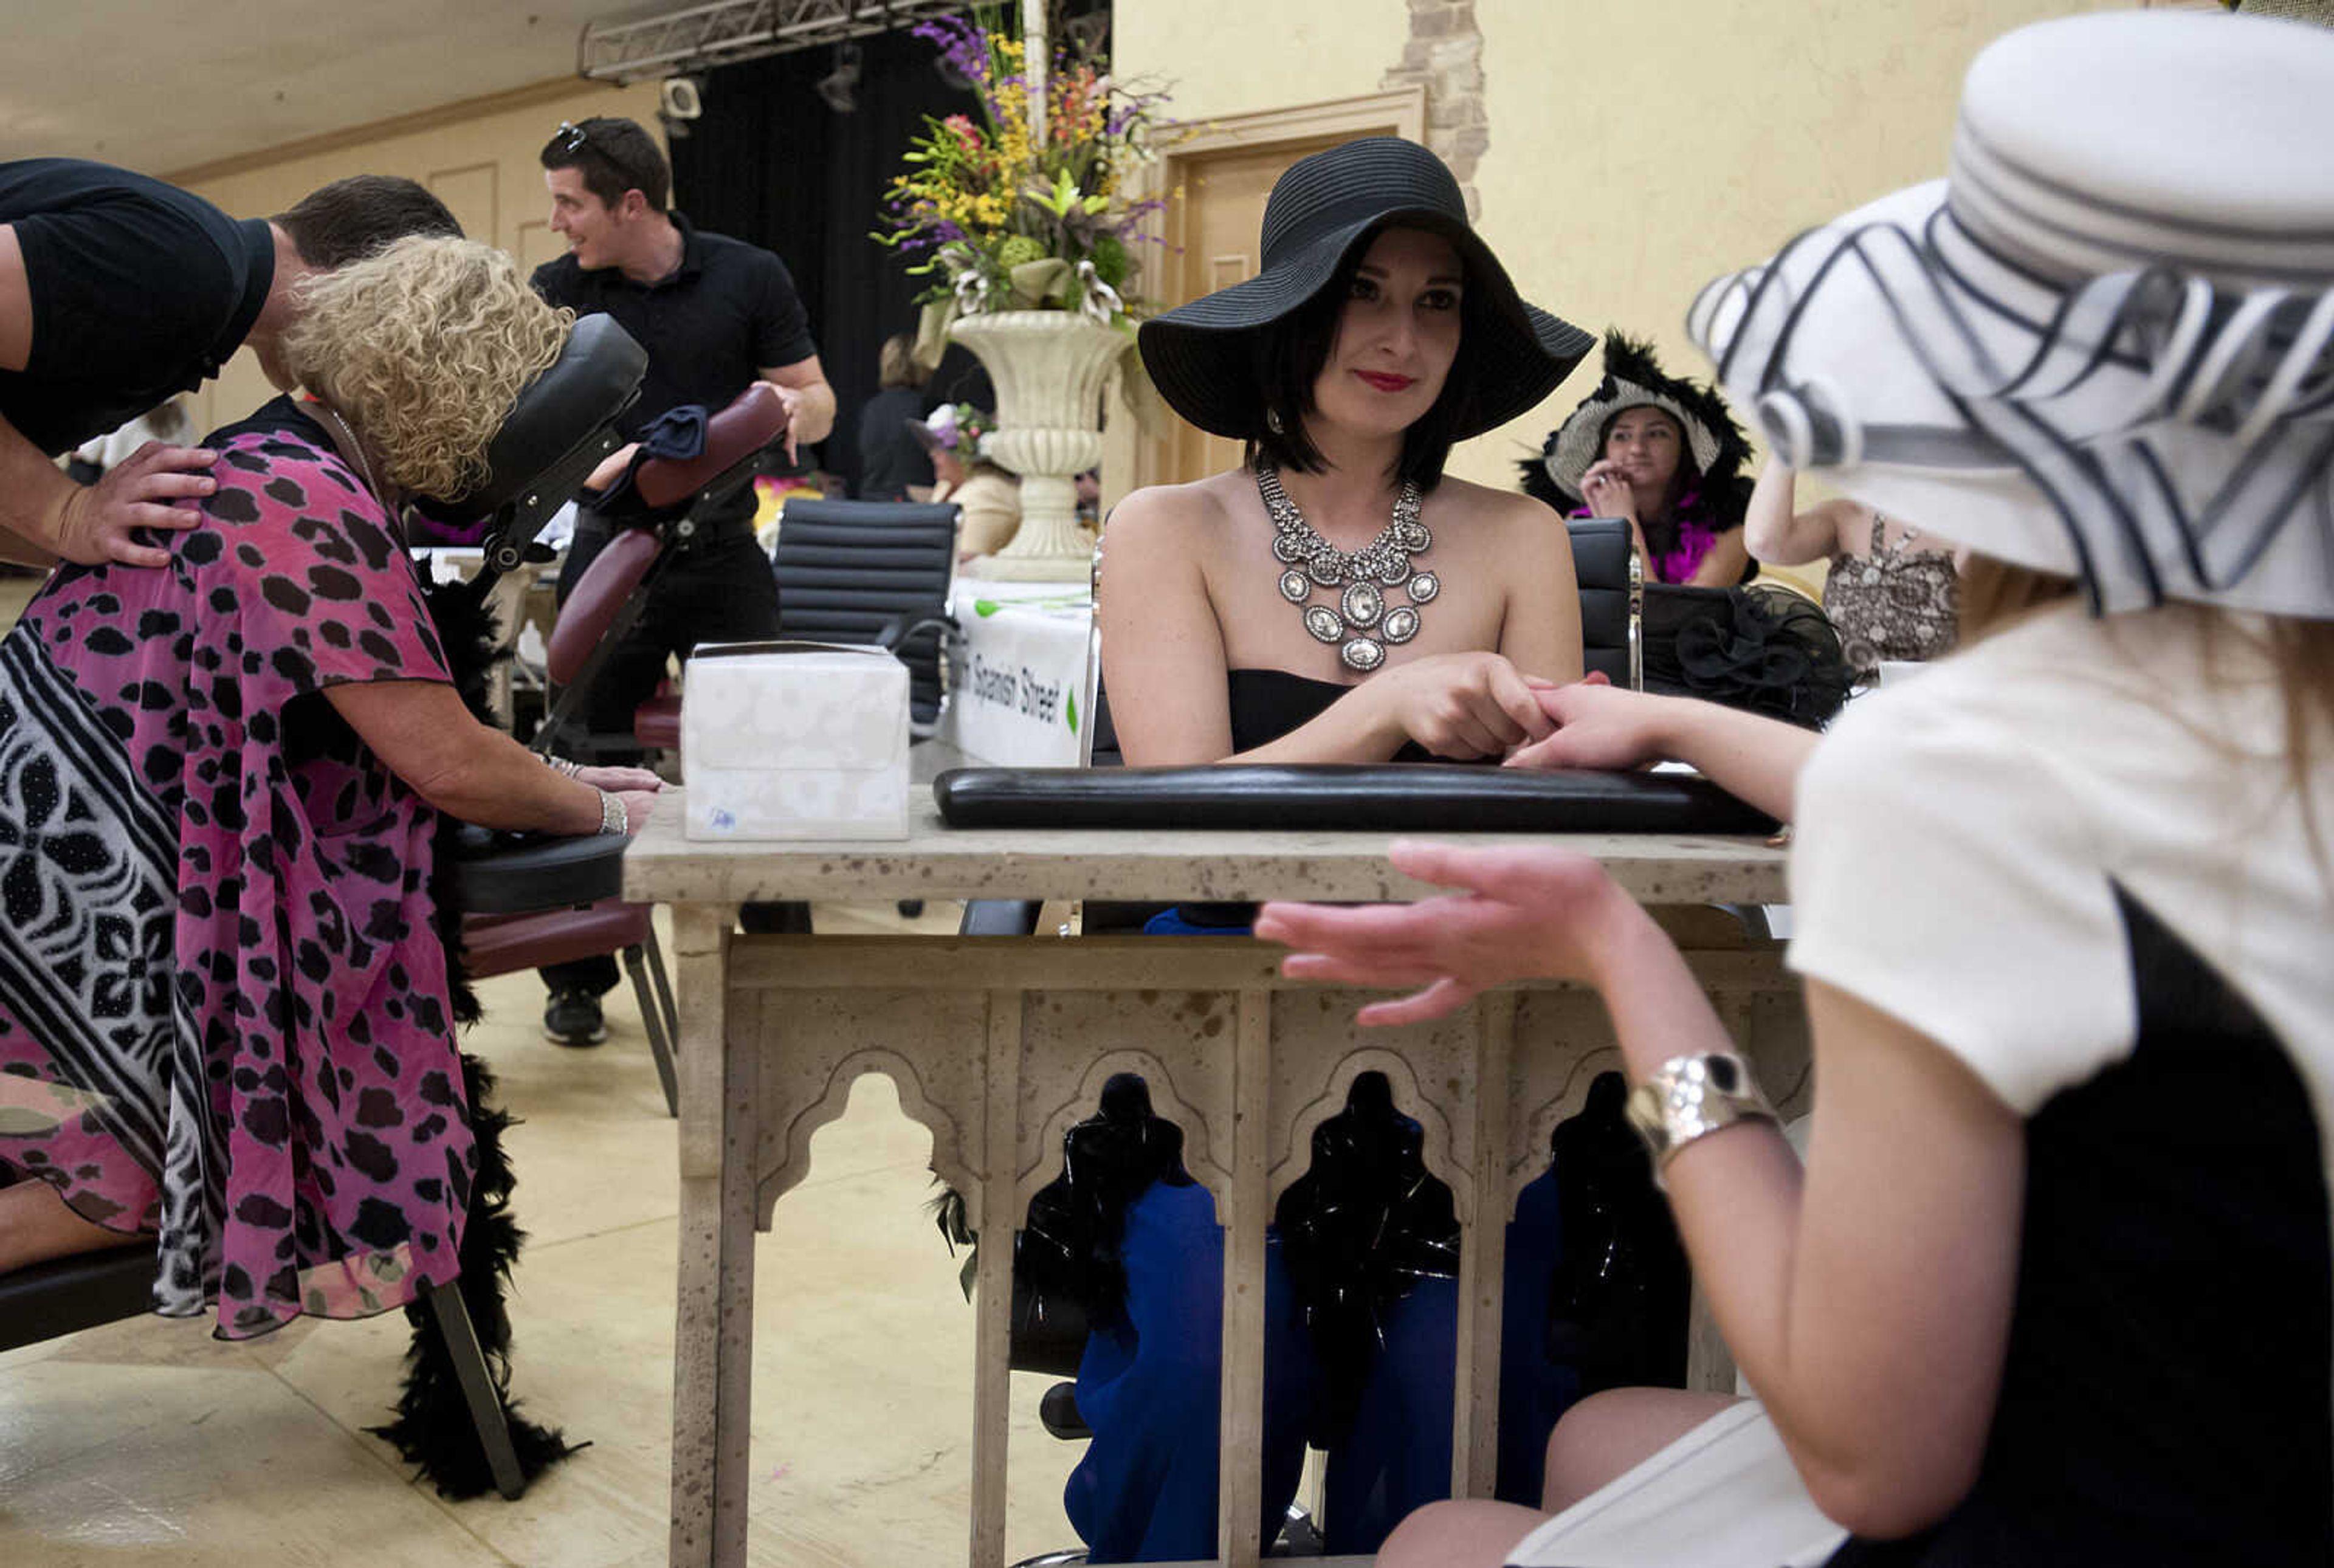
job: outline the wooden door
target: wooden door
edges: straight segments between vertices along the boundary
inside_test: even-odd
[[[1191,160],[1182,180],[1182,197],[1170,207],[1168,226],[1173,265],[1172,303],[1181,303],[1254,277],[1260,268],[1259,237],[1263,211],[1272,186],[1291,163],[1330,141],[1250,149],[1236,149]],[[1242,455],[1241,444],[1176,419],[1161,457],[1160,482],[1182,483],[1238,466]]]

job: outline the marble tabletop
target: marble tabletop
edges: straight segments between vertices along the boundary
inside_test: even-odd
[[[624,857],[624,897],[637,902],[729,902],[783,899],[882,901],[903,899],[1079,899],[1241,901],[1275,898],[1349,901],[1410,900],[1436,890],[1395,872],[1385,859],[1393,833],[1356,832],[953,828],[942,823],[927,781],[963,759],[937,743],[916,746],[910,834],[903,842],[691,842],[683,836],[680,801],[665,801]],[[1450,842],[1557,844],[1594,856],[1630,896],[1647,905],[1783,902],[1786,852],[1759,838],[1709,835],[1454,833],[1432,835]]]

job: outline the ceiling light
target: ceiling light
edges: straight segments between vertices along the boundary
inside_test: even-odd
[[[852,113],[857,109],[854,90],[861,78],[862,51],[857,43],[846,41],[836,45],[834,68],[815,83],[815,91],[830,110],[839,114]]]

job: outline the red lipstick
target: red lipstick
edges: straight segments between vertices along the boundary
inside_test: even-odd
[[[1394,393],[1403,390],[1413,384],[1414,379],[1404,375],[1384,372],[1357,371],[1356,373],[1364,381],[1381,392]]]

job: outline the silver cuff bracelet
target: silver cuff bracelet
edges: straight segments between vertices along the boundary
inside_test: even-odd
[[[1778,1117],[1758,1088],[1749,1063],[1737,1053],[1717,1052],[1671,1058],[1631,1092],[1625,1114],[1645,1142],[1654,1160],[1655,1185],[1666,1187],[1663,1172],[1677,1151],[1691,1142],[1736,1122],[1750,1121],[1778,1121]]]
[[[599,792],[601,805],[602,818],[598,832],[602,835],[627,835],[630,831],[628,810],[622,799],[615,793],[603,790]]]

